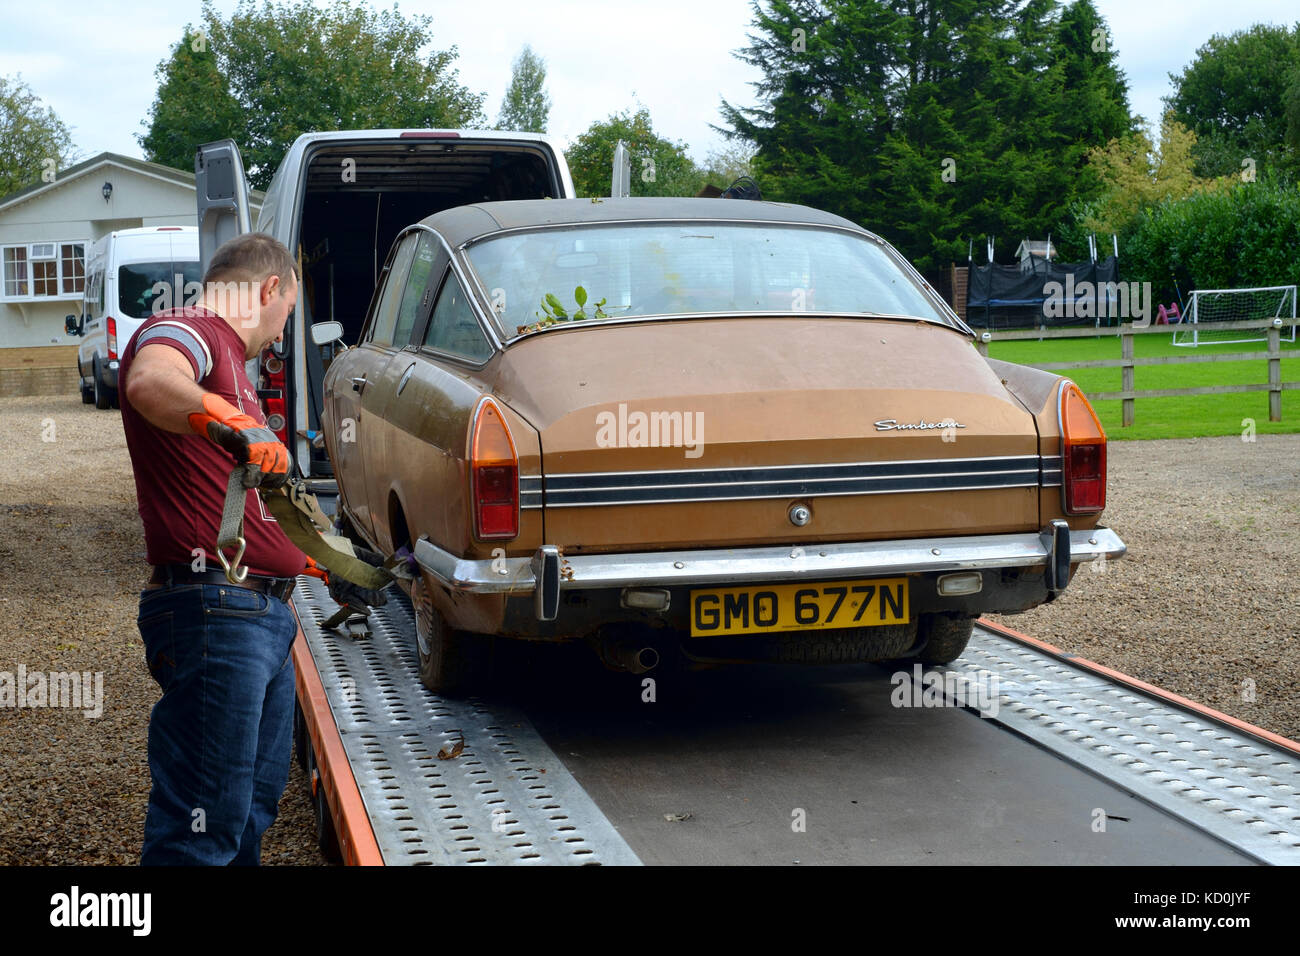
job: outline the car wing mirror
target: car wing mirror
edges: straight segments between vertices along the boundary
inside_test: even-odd
[[[70,314],[65,317],[65,332],[69,335],[83,335],[80,317],[76,315]]]
[[[341,322],[331,320],[311,324],[310,335],[314,345],[323,346],[335,342],[346,348],[342,341],[343,327]]]

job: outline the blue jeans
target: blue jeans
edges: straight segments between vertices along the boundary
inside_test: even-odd
[[[254,590],[218,584],[195,584],[142,591],[138,621],[150,672],[164,692],[152,711],[148,734],[148,759],[152,781],[144,832],[141,865],[260,865],[261,836],[274,820],[287,783],[291,756],[295,677],[290,651],[297,632],[296,620],[286,603]]]

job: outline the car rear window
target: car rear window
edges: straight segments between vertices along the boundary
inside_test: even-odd
[[[201,282],[200,264],[196,261],[157,261],[131,263],[118,267],[118,306],[123,318],[143,319],[152,315],[157,307],[179,306],[187,302],[186,287]]]
[[[492,238],[472,245],[467,254],[507,333],[513,335],[560,311],[570,317],[580,309],[586,319],[701,313],[738,314],[808,312],[917,317],[946,322],[918,287],[877,243],[849,232],[811,227],[704,222],[694,223],[605,224],[547,229]]]

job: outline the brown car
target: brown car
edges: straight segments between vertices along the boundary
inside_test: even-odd
[[[1105,501],[1105,435],[1078,387],[1054,374],[982,358],[972,344],[973,333],[890,245],[847,220],[802,206],[720,199],[607,199],[483,203],[440,212],[401,232],[384,266],[359,345],[335,358],[327,374],[324,430],[349,531],[386,555],[407,548],[419,570],[412,592],[423,681],[436,691],[465,685],[476,634],[541,641],[588,640],[610,666],[642,673],[671,651],[696,664],[748,659],[823,662],[905,659],[944,664],[961,655],[979,613],[1022,611],[1057,597],[1080,562],[1122,556],[1126,545],[1098,522]]]

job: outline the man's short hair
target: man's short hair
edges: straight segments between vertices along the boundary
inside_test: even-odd
[[[294,260],[288,249],[280,242],[266,233],[250,232],[235,237],[224,243],[215,251],[203,279],[204,286],[214,282],[264,282],[269,276],[277,275],[284,284],[288,275],[293,274],[296,283],[298,276]]]

